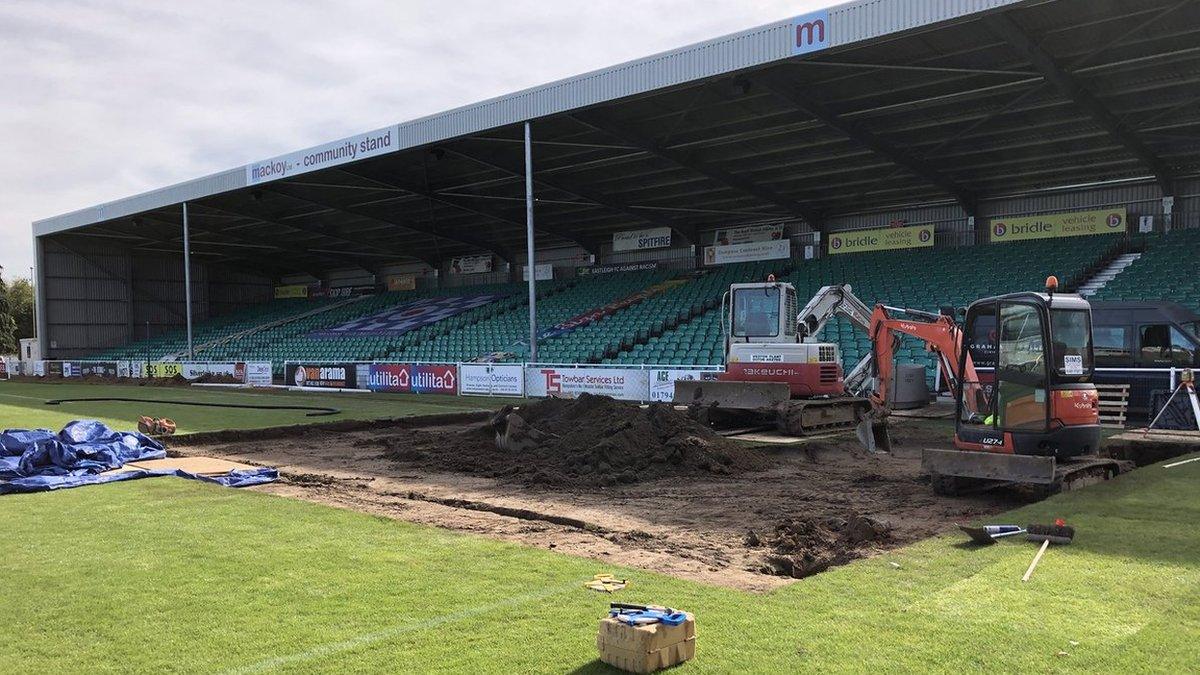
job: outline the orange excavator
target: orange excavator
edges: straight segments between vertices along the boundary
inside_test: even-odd
[[[949,494],[994,482],[1043,485],[1052,491],[1106,479],[1130,468],[1128,463],[1098,456],[1100,441],[1098,393],[1092,381],[1093,357],[1090,304],[1078,295],[1056,293],[1058,280],[1049,276],[1045,293],[1024,292],[979,299],[967,307],[961,327],[952,315],[875,305],[867,329],[873,346],[870,361],[874,431],[867,447],[889,450],[886,428],[895,349],[904,335],[919,339],[936,355],[955,402],[956,429],[952,449],[924,449],[922,465],[930,474],[935,492]]]

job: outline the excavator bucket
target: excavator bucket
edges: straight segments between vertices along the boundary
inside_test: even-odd
[[[708,381],[690,380],[680,380],[675,382],[674,403],[705,408],[714,407],[735,410],[762,410],[776,408],[779,404],[790,400],[791,394],[789,384],[780,382]]]

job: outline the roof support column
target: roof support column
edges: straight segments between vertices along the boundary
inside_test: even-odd
[[[526,273],[528,277],[529,331],[529,359],[532,363],[537,361],[537,326],[534,221],[533,175],[531,128],[530,122],[526,121],[524,125],[524,147],[526,214],[527,258]]]
[[[189,361],[194,360],[193,324],[191,276],[190,248],[188,218],[188,203],[182,202],[182,235],[184,270],[185,307],[188,356]]]
[[[35,250],[35,275],[32,280],[35,293],[35,329],[40,359],[49,359],[49,343],[47,335],[47,303],[45,279],[45,249],[42,236],[34,236]]]

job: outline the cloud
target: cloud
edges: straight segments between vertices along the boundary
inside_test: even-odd
[[[152,2],[148,0],[9,0],[0,6],[0,149],[0,262],[9,278],[24,275],[32,262],[31,222],[287,152],[758,25],[829,4],[826,0],[690,1],[623,2],[616,0],[546,2],[533,0],[440,2],[344,0],[340,2]]]

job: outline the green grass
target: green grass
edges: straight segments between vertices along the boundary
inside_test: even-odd
[[[237,428],[254,428],[339,420],[385,418],[459,411],[492,409],[512,400],[434,395],[382,394],[316,394],[278,390],[236,390],[196,387],[143,387],[122,385],[68,384],[48,384],[0,382],[0,429],[45,427],[56,431],[69,421],[83,418],[98,419],[119,429],[133,429],[140,415],[171,418],[176,422],[180,433]],[[271,411],[229,408],[210,408],[159,403],[89,402],[46,406],[45,400],[86,397],[142,398],[168,402],[181,400],[221,403],[243,403],[255,405],[314,405],[340,408],[343,412],[336,416],[308,418],[303,411]]]
[[[627,569],[633,585],[612,597],[583,590],[579,582],[609,568],[601,563],[284,498],[167,478],[0,498],[0,530],[6,535],[0,573],[4,625],[0,661],[5,671],[323,671],[602,672],[594,656],[595,625],[610,600],[659,602],[693,611],[698,617],[698,657],[678,672],[938,672],[1194,671],[1200,649],[1200,462],[1169,469],[1155,466],[997,518],[1015,524],[1064,517],[1079,529],[1074,544],[1050,549],[1030,584],[1019,580],[1036,547],[1023,541],[977,549],[961,546],[958,535],[932,539],[881,557],[864,560],[759,596]]]

